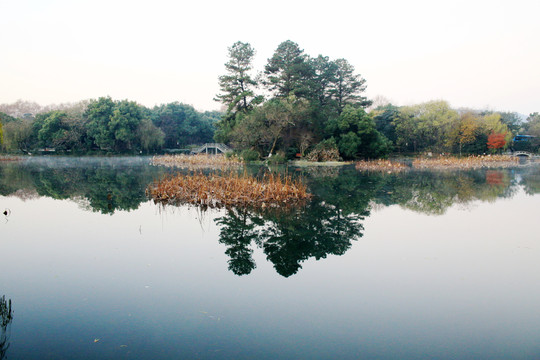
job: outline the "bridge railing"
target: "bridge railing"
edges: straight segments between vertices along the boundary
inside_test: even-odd
[[[205,144],[191,150],[192,153],[200,153],[204,151],[208,151],[210,149],[216,149],[222,152],[222,153],[231,152],[232,150],[230,147],[224,144],[220,143],[207,143]]]

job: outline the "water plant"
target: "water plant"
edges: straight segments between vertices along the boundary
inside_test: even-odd
[[[14,156],[0,156],[0,162],[5,161],[5,162],[14,161],[20,161],[21,159],[20,157]]]
[[[519,159],[516,157],[501,155],[482,155],[480,156],[458,157],[443,157],[445,156],[430,158],[418,158],[413,161],[413,167],[421,169],[468,169],[491,168],[502,168],[515,166],[519,164]]]
[[[417,158],[412,161],[412,168],[419,169],[433,169],[442,170],[446,169],[453,170],[463,169],[498,168],[505,168],[519,165],[519,158],[502,155],[483,155],[481,156],[457,157],[450,156],[430,157],[425,157]],[[409,166],[400,162],[391,160],[380,160],[360,161],[356,162],[355,167],[359,170],[391,172],[401,171],[411,169]]]
[[[169,167],[174,167],[190,169],[201,169],[205,168],[226,169],[238,168],[242,166],[242,162],[237,156],[229,156],[229,157],[219,154],[215,155],[203,154],[192,155],[181,154],[177,155],[172,155],[154,156],[151,163],[154,165],[161,165]]]
[[[289,176],[283,176],[271,173],[264,174],[260,179],[244,173],[240,174],[231,171],[223,173],[214,172],[209,174],[204,174],[199,171],[186,174],[167,175],[147,188],[146,192],[155,202],[181,204],[191,204],[212,207],[243,206],[254,208],[279,207],[289,207],[303,204],[303,202],[311,197],[307,190],[307,186],[297,179],[293,179]]]
[[[355,167],[357,170],[374,171],[393,172],[397,172],[404,171],[410,167],[400,162],[388,160],[380,159],[376,160],[367,160],[359,161],[355,163]]]
[[[8,327],[13,319],[12,304],[11,299],[7,300],[6,299],[4,294],[0,299],[0,359],[6,358],[6,353],[9,347],[9,332]]]

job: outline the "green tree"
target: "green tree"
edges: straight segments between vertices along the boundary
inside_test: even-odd
[[[522,125],[522,119],[520,115],[516,112],[500,112],[501,118],[501,122],[506,125],[507,125],[508,129],[515,135],[518,134],[520,129]]]
[[[249,114],[238,114],[235,127],[231,129],[230,136],[230,141],[235,148],[244,150],[249,149],[256,150],[260,157],[267,155],[269,141],[266,129],[266,120],[264,112],[261,107],[255,109]]]
[[[291,95],[288,99],[273,99],[267,102],[262,106],[256,109],[252,113],[241,118],[233,134],[233,142],[238,145],[247,145],[258,150],[262,154],[266,153],[270,157],[275,151],[279,143],[284,137],[287,131],[294,126],[298,118],[300,118],[302,111],[305,111],[306,102]]]
[[[254,106],[262,102],[262,96],[255,95],[254,88],[257,88],[257,83],[252,77],[250,73],[252,70],[252,63],[255,53],[255,51],[249,43],[245,43],[238,41],[228,48],[229,61],[225,63],[227,74],[219,77],[219,84],[221,93],[216,96],[215,100],[220,102],[227,107],[227,117],[233,115],[239,111],[246,112]]]
[[[399,107],[389,104],[377,108],[370,113],[375,122],[377,130],[389,140],[395,144],[397,138],[395,126],[394,122],[397,117],[399,113]]]
[[[0,112],[0,123],[7,124],[5,123],[13,122],[17,121],[17,118],[11,116],[2,112]]]
[[[457,123],[459,116],[455,110],[451,109],[448,103],[444,101],[432,101],[424,103],[400,108],[399,114],[394,121],[397,136],[396,141],[399,146],[407,150],[418,151],[429,151],[442,152],[448,150],[449,135],[453,126]]]
[[[310,83],[310,96],[319,106],[319,108],[323,109],[332,104],[333,100],[331,91],[336,79],[338,68],[337,64],[329,59],[327,56],[320,55],[316,58],[310,58],[309,62],[312,69],[312,77]]]
[[[113,145],[115,150],[120,152],[132,150],[136,144],[136,138],[137,130],[143,118],[143,113],[141,107],[133,101],[123,100],[116,104],[115,108],[108,124],[108,126],[113,137]]]
[[[362,158],[375,158],[383,156],[389,152],[390,144],[388,140],[377,131],[374,120],[361,108],[355,108],[351,106],[346,106],[340,116],[328,123],[327,131],[335,138],[340,152],[343,158],[349,159]]]
[[[16,120],[5,123],[3,128],[4,132],[3,141],[4,141],[2,146],[4,150],[8,152],[12,152],[16,150],[27,152],[30,148],[31,139],[32,135],[32,121],[25,119],[14,119]]]
[[[450,146],[453,146],[457,144],[459,150],[459,154],[461,157],[463,146],[472,143],[476,139],[479,128],[478,118],[474,113],[470,112],[466,112],[460,116],[459,120],[453,127],[450,132],[448,141]]]
[[[67,114],[65,112],[58,111],[42,114],[38,114],[36,117],[35,124],[39,126],[38,135],[39,146],[52,147],[60,149],[65,149],[66,147],[65,142],[68,129],[65,119],[67,118]]]
[[[192,144],[211,142],[214,135],[214,125],[217,117],[220,113],[213,113],[209,112],[201,115],[192,106],[176,102],[174,103],[164,104],[154,107],[152,111],[152,119],[154,124],[162,130],[165,135],[164,144],[165,148],[182,148]]]
[[[306,97],[309,93],[309,80],[313,75],[311,67],[303,50],[294,42],[287,40],[279,45],[265,67],[266,83],[269,91],[273,93],[276,97],[287,98],[291,95],[298,97]]]
[[[536,112],[535,113],[531,113],[528,117],[526,121],[525,128],[527,134],[535,136],[540,137],[540,113]]]
[[[113,150],[117,152],[123,152],[137,150],[141,144],[138,131],[142,121],[150,117],[150,112],[143,107],[132,101],[125,100],[119,101],[114,101],[109,97],[103,97],[96,100],[91,100],[86,109],[85,114],[88,126],[88,135],[95,145],[102,150]]]
[[[164,142],[165,135],[162,130],[157,127],[153,124],[151,120],[144,118],[140,123],[137,130],[137,137],[140,144],[141,149],[145,151],[158,150],[163,146]]]
[[[110,127],[110,119],[112,118],[116,105],[114,101],[109,97],[102,97],[97,100],[91,100],[85,112],[85,116],[88,122],[88,134],[97,147],[103,150],[109,150],[113,148],[114,144],[114,134]]]
[[[338,112],[340,115],[346,105],[349,105],[365,107],[370,106],[372,102],[360,94],[366,90],[365,80],[360,75],[354,74],[354,67],[345,59],[338,59],[333,62],[336,66],[335,77],[332,90],[331,89],[332,96],[336,102]]]
[[[295,142],[299,143],[298,148],[303,155],[307,146],[325,137],[324,127],[328,119],[338,116],[336,102],[333,97],[332,90],[336,79],[337,65],[326,56],[320,55],[315,58],[309,58],[309,64],[312,70],[311,76],[308,80],[308,86],[309,92],[306,97],[310,100],[312,110],[308,122],[301,125],[296,133],[299,139]]]

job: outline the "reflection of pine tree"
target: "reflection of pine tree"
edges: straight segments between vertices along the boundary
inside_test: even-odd
[[[267,230],[261,233],[262,246],[267,257],[273,264],[277,272],[283,276],[288,277],[294,274],[302,267],[300,263],[312,257],[318,260],[329,255],[343,255],[350,247],[353,241],[362,236],[363,227],[360,222],[364,216],[354,213],[346,214],[340,209],[334,206],[320,202],[314,202],[302,210],[294,214],[278,214],[267,221]]]
[[[262,224],[262,220],[256,216],[250,215],[247,209],[229,209],[227,215],[216,220],[216,222],[222,226],[220,233],[220,243],[229,246],[225,253],[230,257],[228,269],[237,275],[245,275],[250,273],[256,266],[252,256],[253,251],[250,247],[252,242],[257,242],[259,234],[258,227]]]
[[[319,202],[315,202],[303,209],[296,211],[278,211],[274,209],[263,214],[257,214],[246,209],[230,209],[226,215],[218,219],[217,223],[221,225],[220,242],[228,246],[226,253],[230,258],[229,263],[229,269],[238,275],[249,274],[256,266],[252,256],[253,250],[249,246],[256,245],[261,247],[280,275],[287,277],[296,273],[301,267],[301,262],[313,257],[317,259],[326,258],[327,254],[342,255],[350,248],[352,241],[362,236],[363,227],[360,222],[362,216],[354,213],[346,215],[343,211],[333,206]]]
[[[7,351],[9,347],[9,334],[8,327],[13,319],[12,312],[11,300],[6,301],[5,296],[0,297],[0,360],[5,359]]]

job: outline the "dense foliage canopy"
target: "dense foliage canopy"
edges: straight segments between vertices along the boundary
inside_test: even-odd
[[[2,150],[9,152],[21,151],[26,153],[41,150],[48,151],[86,153],[92,151],[123,153],[157,152],[166,149],[182,149],[191,144],[198,144],[213,141],[214,125],[220,119],[222,114],[218,112],[198,112],[191,106],[176,102],[162,105],[150,109],[129,100],[115,101],[107,96],[66,106],[61,106],[57,109],[41,111],[35,114],[26,112],[20,118],[0,113],[0,124],[3,134]]]
[[[373,120],[365,121],[368,116],[363,109],[371,104],[362,94],[366,88],[364,79],[354,71],[354,67],[345,59],[331,60],[325,56],[310,57],[294,42],[288,40],[280,43],[273,55],[268,61],[258,81],[251,75],[254,51],[250,44],[237,42],[229,50],[229,60],[225,65],[228,74],[220,77],[221,93],[215,97],[227,107],[227,114],[218,124],[216,140],[230,143],[237,148],[254,150],[262,157],[271,157],[279,153],[281,157],[303,156],[322,141],[340,146],[342,158],[351,158],[381,156],[388,152],[387,142],[375,127]],[[353,116],[343,113],[348,106],[353,113],[356,109],[362,111]],[[335,126],[345,121],[351,123],[346,127]],[[235,49],[250,49],[239,54]],[[248,100],[240,94],[247,95]],[[255,89],[261,93],[256,95]]]

